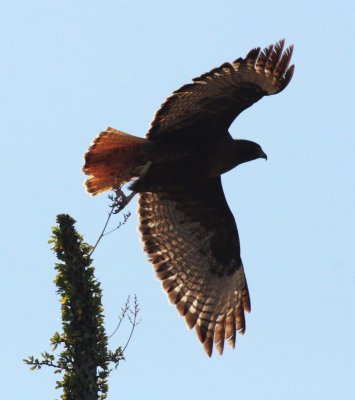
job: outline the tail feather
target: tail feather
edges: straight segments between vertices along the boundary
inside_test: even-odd
[[[147,139],[140,138],[108,127],[107,130],[100,133],[91,145],[84,157],[85,164],[82,171],[89,176],[85,183],[87,191],[94,195],[113,188],[131,180],[139,175],[139,172],[143,165],[149,161],[148,143]]]

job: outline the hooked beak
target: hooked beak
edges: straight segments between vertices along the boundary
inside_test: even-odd
[[[261,149],[259,152],[258,150],[258,154],[257,152],[259,158],[263,158],[263,159],[267,160],[267,156]]]

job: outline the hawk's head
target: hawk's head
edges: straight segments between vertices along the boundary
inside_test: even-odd
[[[260,145],[252,141],[240,139],[235,139],[235,152],[237,163],[237,165],[250,161],[260,158],[267,160],[267,156],[262,149]]]

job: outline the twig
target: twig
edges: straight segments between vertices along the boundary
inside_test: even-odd
[[[124,306],[124,307],[121,308],[121,314],[119,317],[119,321],[117,326],[111,335],[108,336],[108,340],[117,332],[126,314],[129,309],[130,296],[128,296],[128,297]]]
[[[114,228],[109,231],[106,232],[102,235],[104,236],[108,235],[112,233],[120,228],[126,223],[128,219],[131,215],[131,214],[130,210],[127,214],[124,214],[124,220],[119,222],[119,224]]]
[[[126,343],[124,347],[122,351],[123,353],[129,344],[136,326],[138,325],[140,321],[137,322],[137,316],[140,310],[139,311],[139,306],[137,301],[137,297],[135,294],[134,299],[134,311],[130,310],[133,315],[133,322],[130,317],[131,316],[128,316],[129,320],[130,321],[132,326],[130,334]]]
[[[119,321],[117,326],[113,332],[108,338],[109,340],[118,330],[123,320],[127,313],[127,312],[131,313],[127,315],[129,321],[132,327],[131,326],[131,331],[126,343],[122,351],[123,352],[127,347],[131,339],[134,332],[135,328],[140,322],[141,321],[137,321],[137,317],[140,310],[136,294],[134,297],[134,305],[133,310],[131,309],[130,304],[130,296],[128,296],[127,300],[123,308],[121,308],[121,314],[119,317]],[[133,315],[133,320],[132,318]]]
[[[104,227],[95,244],[89,254],[89,257],[91,257],[91,256],[95,250],[102,238],[105,234],[105,231],[112,215],[113,215],[113,210],[112,208],[108,215],[106,222],[104,225]]]
[[[104,225],[103,229],[91,251],[89,254],[90,258],[93,253],[97,247],[102,238],[118,229],[127,222],[128,219],[131,215],[131,213],[124,214],[124,218],[123,222],[120,222],[117,227],[107,232],[105,232],[107,228],[109,222],[113,214],[117,214],[123,210],[128,204],[132,200],[136,193],[132,192],[129,196],[126,196],[120,187],[118,187],[113,189],[114,194],[111,194],[107,197],[113,202],[110,206],[111,209],[109,213],[106,221]]]

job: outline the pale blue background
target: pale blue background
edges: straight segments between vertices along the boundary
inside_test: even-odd
[[[145,398],[168,399],[310,399],[314,400],[351,399],[354,394],[354,143],[354,8],[350,1],[149,1],[92,0],[30,1],[2,2],[0,17],[1,51],[0,75],[1,101],[1,305],[1,397],[6,400],[59,398],[60,393],[55,391],[52,371],[31,372],[21,361],[22,357],[49,349],[49,337],[60,328],[58,297],[54,294],[54,258],[47,243],[57,213],[67,212],[78,220],[78,228],[90,243],[95,241],[105,221],[108,201],[105,195],[92,199],[83,189],[82,156],[96,133],[110,126],[141,136],[145,134],[154,113],[166,96],[192,78],[222,63],[244,55],[254,46],[265,46],[284,37],[295,46],[294,61],[296,68],[294,79],[283,93],[263,100],[244,113],[231,128],[232,136],[256,140],[270,157],[266,163],[260,160],[242,166],[226,175],[223,180],[229,204],[237,219],[241,237],[242,253],[252,299],[252,313],[247,316],[247,333],[239,338],[235,350],[226,349],[224,356],[206,357],[194,333],[187,330],[182,320],[163,294],[143,251],[137,231],[136,199],[129,208],[134,215],[123,229],[105,238],[94,255],[97,274],[103,285],[107,332],[114,330],[119,311],[128,294],[138,293],[142,321],[126,353],[127,359],[111,377],[109,399],[138,399]],[[112,340],[112,349],[125,342],[127,331],[124,327]]]

